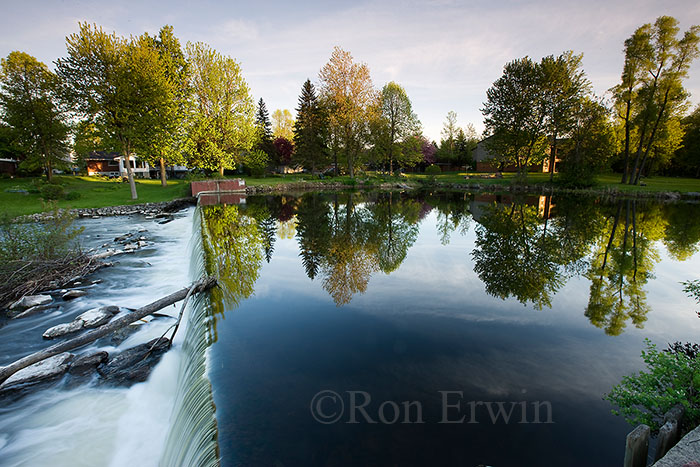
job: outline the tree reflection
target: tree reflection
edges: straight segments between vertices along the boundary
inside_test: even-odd
[[[239,303],[253,293],[255,283],[258,278],[263,256],[263,245],[257,224],[253,218],[242,215],[237,206],[233,205],[200,206],[205,268],[207,274],[216,277],[219,285],[211,290],[213,313],[222,314],[227,309],[237,307]]]
[[[648,206],[640,216],[637,212],[637,202],[633,200],[618,201],[614,214],[608,218],[602,236],[598,237],[590,268],[585,276],[591,281],[589,302],[585,314],[594,325],[605,330],[607,335],[619,335],[624,329],[629,319],[637,328],[642,328],[649,312],[644,286],[652,276],[654,264],[659,261],[659,254],[652,242],[662,239],[666,224],[658,206]]]
[[[554,234],[548,230],[548,222],[541,222],[537,206],[526,204],[521,198],[508,205],[494,203],[484,209],[484,214],[479,218],[480,224],[476,229],[476,247],[472,253],[475,263],[474,270],[485,284],[487,293],[505,299],[512,296],[522,303],[532,302],[535,307],[540,309],[544,306],[551,306],[551,297],[563,285],[564,277],[560,271],[559,255],[560,251],[559,244]]]

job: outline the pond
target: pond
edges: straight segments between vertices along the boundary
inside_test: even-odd
[[[248,197],[243,204],[200,207],[207,271],[219,275],[221,288],[212,294],[212,320],[208,367],[216,409],[222,465],[621,465],[626,434],[633,428],[611,412],[611,404],[602,398],[625,375],[643,368],[640,354],[646,337],[661,347],[672,341],[696,341],[700,326],[694,301],[684,295],[680,282],[699,277],[700,206],[624,200],[608,201],[590,198],[451,193],[370,193]]]

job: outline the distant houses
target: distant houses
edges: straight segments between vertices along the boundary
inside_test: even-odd
[[[110,177],[126,177],[127,173],[125,159],[121,154],[114,152],[100,152],[92,152],[88,157],[85,158],[87,172],[88,176],[99,175]],[[159,168],[150,166],[147,162],[139,159],[133,156],[129,158],[135,177],[140,178],[158,178],[158,174]],[[166,172],[173,178],[178,178],[184,176],[189,170],[183,166],[166,166]]]

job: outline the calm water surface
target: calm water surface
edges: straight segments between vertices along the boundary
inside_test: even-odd
[[[408,195],[396,193],[250,197],[241,205],[202,207],[202,222],[207,232],[208,269],[219,274],[223,288],[213,296],[216,316],[209,358],[223,465],[582,465],[621,465],[624,452],[624,438],[631,429],[602,397],[625,375],[643,368],[639,355],[646,337],[663,347],[667,342],[697,340],[700,324],[693,301],[684,295],[680,282],[699,277],[700,206],[683,204],[667,205],[636,201],[605,202],[593,199],[451,194]]]

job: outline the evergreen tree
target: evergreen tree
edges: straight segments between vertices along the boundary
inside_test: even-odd
[[[272,126],[268,110],[267,111],[266,104],[261,97],[258,102],[255,118],[255,124],[257,135],[257,139],[256,148],[263,151],[268,156],[268,160],[270,160],[274,154]]]
[[[324,136],[326,129],[325,115],[317,97],[315,89],[311,82],[308,78],[303,85],[299,101],[299,105],[297,109],[297,117],[294,126],[294,137],[295,155],[298,161],[307,168],[311,168],[313,174],[318,166],[326,162],[327,158],[326,147],[324,141]]]

